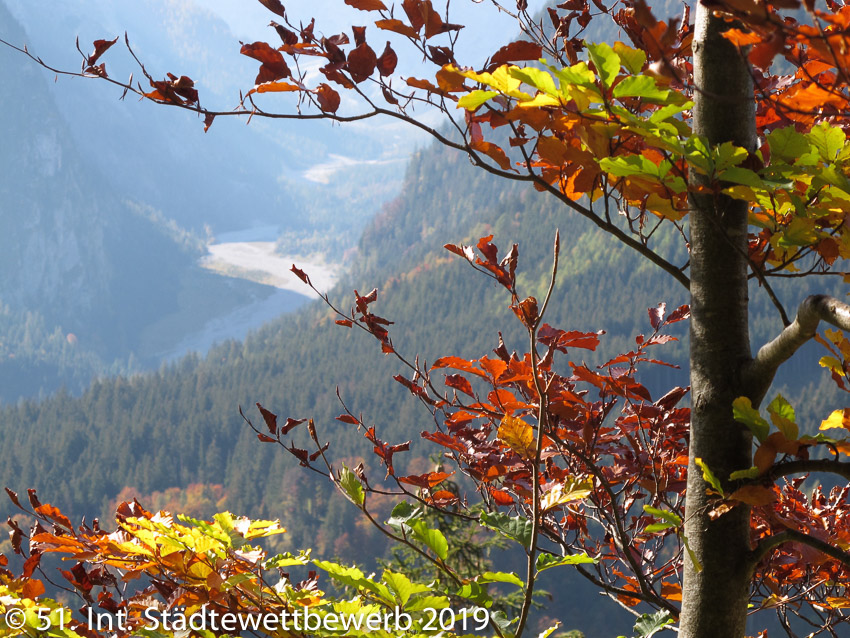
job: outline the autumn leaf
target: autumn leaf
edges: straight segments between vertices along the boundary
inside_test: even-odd
[[[316,92],[319,105],[322,111],[330,113],[335,113],[339,107],[340,103],[340,97],[338,93],[328,85],[323,83],[317,87]]]
[[[384,11],[388,8],[379,0],[344,0],[346,5],[352,6],[356,9],[363,11]]]
[[[505,416],[502,420],[499,426],[497,435],[500,441],[501,441],[521,457],[528,460],[534,458],[536,453],[536,444],[533,428],[522,419],[510,416]]]

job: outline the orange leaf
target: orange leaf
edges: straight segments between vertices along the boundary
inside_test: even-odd
[[[501,147],[495,144],[481,140],[479,141],[474,141],[470,144],[470,148],[486,155],[492,159],[504,170],[512,170],[516,172],[513,168],[509,159]]]
[[[414,39],[418,38],[418,34],[417,30],[397,19],[376,20],[375,24],[379,29],[388,30]]]
[[[45,588],[41,580],[31,579],[25,582],[21,592],[23,598],[34,599],[45,593]]]
[[[344,0],[345,4],[353,7],[356,9],[363,11],[383,11],[388,9],[380,0]]]
[[[767,487],[756,485],[745,485],[731,494],[730,498],[755,506],[760,506],[769,504],[778,500],[776,493],[771,489]]]
[[[282,81],[276,82],[269,82],[255,86],[246,94],[249,96],[255,93],[282,92],[292,92],[301,90],[301,87],[297,86],[297,85]]]

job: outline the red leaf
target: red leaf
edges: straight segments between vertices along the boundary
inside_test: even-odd
[[[13,491],[9,488],[5,486],[5,490],[10,499],[18,508],[23,509],[19,501],[17,493]]]
[[[440,472],[431,472],[426,474],[408,476],[399,478],[400,482],[424,488],[430,488],[434,487],[454,474],[454,472],[450,473]]]
[[[297,44],[299,39],[297,35],[285,27],[273,21],[269,25],[274,27],[284,44],[290,46]]]
[[[689,305],[685,304],[677,308],[667,319],[667,323],[670,324],[689,318],[690,314],[690,310]]]
[[[453,450],[464,453],[467,451],[467,446],[456,439],[442,432],[432,432],[423,431],[421,433],[421,437]]]
[[[334,322],[338,325],[339,325],[347,327],[351,327],[353,326],[353,322],[351,320],[347,319],[340,319],[342,320],[337,320]]]
[[[302,270],[298,268],[293,264],[290,269],[294,274],[306,284],[310,285],[310,280],[308,275]]]
[[[93,42],[94,49],[93,53],[86,60],[88,66],[94,66],[99,58],[112,46],[117,42],[118,38],[111,40],[97,40]]]
[[[269,431],[272,436],[277,436],[277,415],[264,408],[258,401],[256,405],[260,412],[264,420]]]
[[[380,0],[344,0],[346,4],[355,8],[356,9],[364,11],[383,11],[388,9]]]
[[[428,502],[434,505],[441,506],[445,506],[453,504],[458,501],[458,497],[451,492],[444,490],[439,490],[431,495]]]
[[[362,423],[356,418],[351,415],[347,414],[342,414],[336,418],[336,420],[354,425],[359,425]]]
[[[306,421],[306,419],[297,419],[287,418],[286,422],[280,429],[280,435],[282,436],[287,434],[295,427]]]
[[[292,76],[290,70],[280,52],[265,42],[255,42],[250,44],[245,44],[240,48],[240,53],[261,62],[261,66],[258,74],[255,80],[255,84],[259,85],[267,82],[272,82]]]
[[[279,0],[259,0],[267,9],[280,16],[285,18],[286,14],[285,9]]]
[[[398,58],[396,54],[391,47],[389,41],[388,41],[383,52],[377,61],[377,66],[381,76],[388,76],[392,74],[397,66]]]
[[[500,506],[508,506],[513,505],[513,497],[507,492],[491,487],[490,489],[490,493],[493,498],[495,503]]]
[[[35,570],[38,566],[40,562],[42,554],[40,553],[33,553],[25,562],[22,569],[22,576],[25,578],[30,578]]]
[[[42,505],[38,499],[37,494],[35,489],[30,488],[27,490],[30,503],[32,507],[36,509]]]
[[[273,443],[277,442],[277,439],[273,438],[261,433],[257,434],[259,440],[263,442],[269,442]]]
[[[355,83],[360,83],[369,78],[376,68],[377,62],[377,57],[373,49],[367,44],[363,42],[349,53],[346,67]]]
[[[44,504],[37,507],[35,510],[38,514],[50,520],[55,523],[64,527],[69,530],[73,530],[73,527],[69,519],[64,515],[63,515],[59,509],[49,504]]]
[[[319,105],[322,111],[330,113],[335,113],[339,107],[340,103],[340,97],[338,93],[327,84],[321,83],[316,90]]]
[[[475,397],[470,382],[464,377],[458,374],[453,374],[451,375],[446,375],[445,384],[449,387],[454,388],[473,398]]]
[[[508,44],[499,49],[491,58],[490,62],[490,66],[495,67],[509,62],[537,60],[542,57],[542,47],[536,43],[520,40]]]
[[[663,302],[658,304],[658,306],[654,308],[649,308],[648,310],[651,326],[656,331],[663,321],[667,304]]]
[[[208,131],[212,124],[215,118],[215,115],[208,113],[205,114],[204,123],[204,130],[205,134]]]

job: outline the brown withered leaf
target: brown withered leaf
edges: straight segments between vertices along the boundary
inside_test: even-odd
[[[286,422],[280,429],[280,435],[282,436],[288,434],[292,429],[306,421],[306,419],[297,419],[287,418]]]
[[[272,26],[277,32],[283,43],[290,46],[295,45],[299,40],[298,35],[284,26],[272,21],[269,26]]]
[[[322,83],[317,87],[316,92],[319,105],[322,111],[330,113],[335,113],[339,107],[340,103],[340,97],[338,93],[327,84]]]
[[[388,76],[392,74],[397,66],[398,60],[397,55],[391,47],[389,41],[387,41],[385,48],[381,55],[377,60],[377,66],[381,76]]]
[[[42,554],[39,552],[33,552],[29,558],[25,562],[22,569],[22,576],[25,578],[30,578],[40,563],[41,558]]]
[[[344,0],[345,4],[353,7],[356,9],[364,11],[384,11],[388,8],[379,0]]]
[[[347,89],[351,89],[355,87],[355,84],[343,73],[337,68],[335,68],[330,65],[325,66],[320,68],[320,70],[327,79],[340,85]]]
[[[456,61],[452,51],[448,47],[442,46],[436,46],[428,45],[428,50],[432,61],[439,66],[444,66],[450,64],[456,65]]]
[[[277,435],[277,415],[266,409],[258,401],[256,405],[259,410],[270,433],[273,437]]]
[[[537,61],[542,55],[542,47],[538,44],[529,41],[519,40],[510,43],[502,47],[491,57],[490,64],[491,67],[496,67],[509,62],[524,61]]]
[[[18,508],[23,509],[19,501],[17,493],[5,486],[5,491],[10,499]]]
[[[399,103],[398,101],[391,92],[386,86],[382,86],[382,93],[386,101],[390,104],[394,105],[398,105]]]
[[[387,19],[383,20],[375,21],[375,26],[381,29],[391,31],[413,39],[418,39],[418,31],[410,26],[397,19]]]
[[[94,48],[93,53],[87,58],[86,63],[89,67],[93,67],[97,62],[98,59],[112,46],[117,42],[118,38],[111,40],[107,40],[103,39],[95,40],[93,44]]]
[[[206,113],[204,119],[204,132],[207,132],[211,126],[216,116],[210,113]]]
[[[421,0],[403,0],[402,7],[411,23],[412,27],[417,33],[421,30],[425,23],[425,20],[423,14],[426,10],[423,5],[427,4],[427,8],[431,9],[431,3],[427,0],[424,2]]]
[[[32,507],[36,509],[41,506],[41,504],[37,496],[36,490],[30,487],[27,491],[29,500]]]
[[[373,49],[364,42],[351,51],[348,56],[347,69],[355,83],[360,83],[369,78],[376,68],[377,62],[377,57]]]
[[[365,36],[366,26],[352,26],[352,30],[355,43],[355,46],[358,47],[366,42]]]
[[[269,10],[278,15],[284,18],[286,17],[286,13],[285,9],[279,0],[260,0],[258,1]]]
[[[262,84],[266,82],[276,81],[291,76],[289,68],[284,59],[282,54],[265,42],[256,42],[248,44],[243,44],[240,50],[241,54],[261,62],[260,70],[254,84]]]
[[[306,284],[310,285],[310,280],[308,275],[302,270],[298,268],[293,264],[289,270],[294,273],[300,280]]]

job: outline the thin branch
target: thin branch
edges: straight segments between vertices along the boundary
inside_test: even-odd
[[[779,533],[761,540],[757,546],[750,554],[751,565],[755,567],[772,549],[789,542],[797,542],[813,548],[850,567],[850,554],[826,542],[796,530],[787,529]]]
[[[815,336],[820,321],[825,321],[842,329],[850,330],[850,306],[833,297],[825,295],[813,295],[806,298],[799,306],[795,320],[780,333],[775,339],[761,347],[754,359],[747,363],[742,371],[744,386],[748,390],[747,394],[755,406],[763,399],[780,365],[790,358],[799,348]]]

